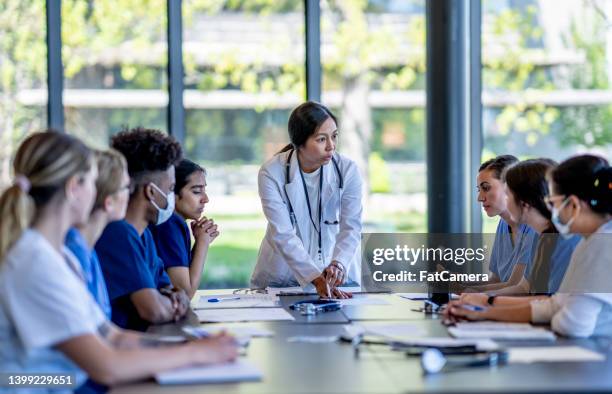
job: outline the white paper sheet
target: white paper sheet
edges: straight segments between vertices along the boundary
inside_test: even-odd
[[[192,336],[201,338],[215,334],[220,332],[225,331],[232,335],[239,337],[246,337],[250,338],[255,337],[270,337],[275,336],[273,332],[269,330],[257,327],[249,326],[233,326],[229,327],[213,325],[208,325],[206,326],[186,326],[182,328],[183,331]]]
[[[543,340],[554,341],[556,338],[553,332],[540,328],[523,329],[513,330],[466,328],[449,327],[448,331],[454,338],[471,339],[476,339],[483,338],[502,340]]]
[[[238,295],[201,295],[194,309],[218,309],[241,308],[266,308],[279,307],[280,303],[277,296],[265,294],[242,294]],[[214,299],[222,300],[219,302],[209,302]]]
[[[511,330],[515,331],[518,330],[531,330],[535,328],[535,327],[528,323],[515,323],[499,322],[484,321],[480,322],[460,322],[455,324],[454,327],[461,329],[496,330],[506,331]]]
[[[588,349],[577,346],[552,346],[550,347],[518,347],[508,348],[509,356],[509,362],[514,363],[552,362],[588,362],[586,361],[598,362],[605,361],[606,356]]]
[[[294,317],[282,308],[235,308],[231,309],[215,309],[195,310],[200,322],[230,322],[253,321],[271,321],[294,320]]]
[[[154,376],[159,384],[182,384],[205,383],[219,383],[261,380],[263,376],[262,372],[254,365],[244,360],[238,360],[232,363],[215,366],[202,366],[185,368],[159,373]]]

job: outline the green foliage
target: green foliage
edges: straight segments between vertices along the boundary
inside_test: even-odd
[[[555,89],[554,85],[544,68],[536,66],[532,59],[536,56],[542,56],[546,52],[541,47],[541,41],[543,33],[537,22],[538,9],[534,5],[529,5],[524,8],[507,8],[493,16],[492,37],[483,35],[484,46],[488,44],[488,40],[494,39],[496,43],[501,44],[501,49],[493,55],[485,52],[483,58],[483,84],[489,90],[515,92],[525,99],[519,100],[517,104],[504,106],[497,116],[496,122],[500,134],[508,136],[512,130],[524,135],[527,145],[532,146],[536,144],[540,136],[548,134],[559,116],[559,111],[541,104],[527,105],[526,100],[530,95],[530,90],[535,89],[546,91]]]
[[[573,70],[571,74],[571,84],[574,89],[598,89],[605,90],[611,88],[608,74],[606,54],[606,29],[610,28],[608,22],[600,18],[596,18],[588,28],[583,25],[578,26],[576,21],[572,24],[571,33],[572,40],[578,48],[584,51],[587,61]],[[560,142],[564,146],[579,145],[589,148],[597,146],[604,146],[612,144],[612,104],[609,105],[569,108],[564,111],[561,117],[564,131],[559,133]]]
[[[369,157],[370,191],[374,193],[387,193],[391,192],[390,177],[390,173],[388,168],[384,160],[380,154],[376,152],[372,152]]]

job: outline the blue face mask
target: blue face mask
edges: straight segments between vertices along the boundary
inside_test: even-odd
[[[570,228],[576,217],[573,217],[565,223],[562,223],[559,215],[561,210],[566,206],[569,201],[569,197],[563,201],[558,209],[555,207],[552,208],[552,215],[551,220],[553,224],[559,233],[566,239],[570,238],[572,236]]]
[[[165,198],[167,202],[166,208],[161,208],[156,204],[154,200],[150,200],[151,202],[158,211],[158,216],[157,220],[156,225],[159,225],[167,221],[172,215],[174,211],[175,205],[175,195],[173,191],[170,192],[166,195],[156,184],[152,183],[150,184],[161,193]]]

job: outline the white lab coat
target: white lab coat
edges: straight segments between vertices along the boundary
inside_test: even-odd
[[[294,286],[298,284],[304,288],[308,287],[330,262],[336,260],[343,264],[347,271],[345,283],[351,281],[360,283],[361,270],[360,253],[362,202],[362,182],[358,169],[353,161],[337,153],[335,157],[344,181],[343,189],[339,189],[338,175],[331,161],[322,167],[324,174],[321,196],[322,200],[322,222],[340,222],[336,224],[322,224],[322,235],[323,262],[310,256],[304,245],[310,244],[311,226],[306,200],[297,160],[297,151],[292,154],[290,172],[290,183],[286,184],[286,163],[289,152],[284,152],[274,156],[261,167],[258,176],[258,187],[264,213],[268,223],[266,233],[260,247],[257,263],[251,278],[251,286],[256,288]],[[296,220],[296,229],[291,222],[287,196],[292,204]]]

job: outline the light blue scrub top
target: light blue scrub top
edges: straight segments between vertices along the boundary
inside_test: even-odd
[[[513,246],[511,232],[509,225],[502,219],[500,219],[496,232],[495,238],[491,254],[489,270],[498,276],[503,283],[509,279],[516,264],[526,264],[526,272],[531,264],[532,256],[537,243],[538,235],[533,229],[528,226],[523,224],[519,226],[519,234]]]
[[[574,250],[581,239],[581,236],[575,235],[567,239],[556,233],[557,239],[553,252],[550,257],[550,263],[548,285],[548,293],[552,294],[557,292],[563,279],[570,262]],[[529,279],[534,264],[530,264],[526,269],[524,275],[525,279]]]

